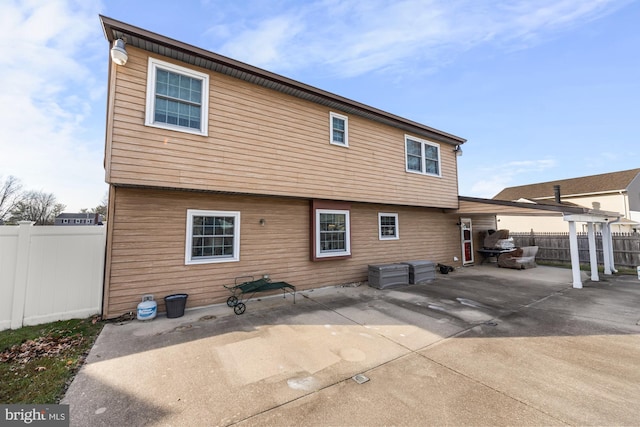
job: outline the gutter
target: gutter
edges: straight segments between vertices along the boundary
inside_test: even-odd
[[[478,198],[463,196],[458,196],[459,201],[464,201],[485,204],[489,205],[504,206],[539,210],[575,214],[587,214],[590,209],[582,207],[559,206],[549,205],[543,205],[530,203],[516,202],[502,200]]]

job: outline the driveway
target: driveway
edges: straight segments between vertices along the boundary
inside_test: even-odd
[[[157,425],[190,426],[257,425],[637,425],[640,419],[640,280],[635,276],[608,277],[599,282],[586,281],[583,290],[571,289],[571,271],[544,266],[524,271],[501,269],[493,264],[459,269],[428,284],[377,290],[367,286],[326,288],[297,293],[295,306],[290,298],[272,297],[249,301],[245,314],[237,316],[225,305],[187,311],[184,317],[169,320],[163,316],[147,322],[133,321],[106,325],[62,402],[70,405],[72,426]]]

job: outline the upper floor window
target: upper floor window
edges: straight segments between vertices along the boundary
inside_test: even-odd
[[[411,172],[437,176],[441,176],[440,163],[440,147],[438,144],[406,135],[405,136],[406,158],[406,168],[407,172]]]
[[[240,212],[193,210],[187,210],[187,219],[185,264],[196,264],[239,261],[240,223]]]
[[[378,213],[379,223],[379,240],[395,240],[399,239],[398,226],[398,213]]]
[[[348,117],[331,112],[330,115],[330,128],[331,132],[330,143],[335,145],[348,146]]]
[[[207,123],[208,111],[208,75],[173,64],[151,58],[149,60],[147,83],[146,125],[193,133],[206,136],[208,129]]]

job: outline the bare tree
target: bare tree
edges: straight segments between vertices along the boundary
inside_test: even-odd
[[[33,221],[38,225],[46,225],[53,224],[56,216],[60,214],[65,209],[65,205],[58,203],[54,194],[34,191],[30,191],[23,194],[22,200],[19,201],[11,212],[11,221],[14,222],[26,220],[27,221]]]
[[[9,175],[4,181],[0,181],[0,224],[4,222],[4,220],[8,219],[9,215],[16,205],[20,200],[21,193],[20,193],[22,186],[18,178]]]
[[[87,209],[89,208],[84,208],[79,211],[82,213],[96,213],[102,215],[102,216],[106,221],[108,209],[108,191],[103,197],[103,198],[100,203],[100,204],[93,208]]]
[[[102,201],[99,205],[92,209],[92,213],[93,212],[97,213],[103,216],[106,221],[108,209],[108,191],[103,197]]]

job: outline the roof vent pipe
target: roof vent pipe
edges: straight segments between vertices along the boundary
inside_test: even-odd
[[[555,202],[557,203],[561,203],[561,196],[560,189],[560,185],[555,185],[553,186],[554,192]]]

